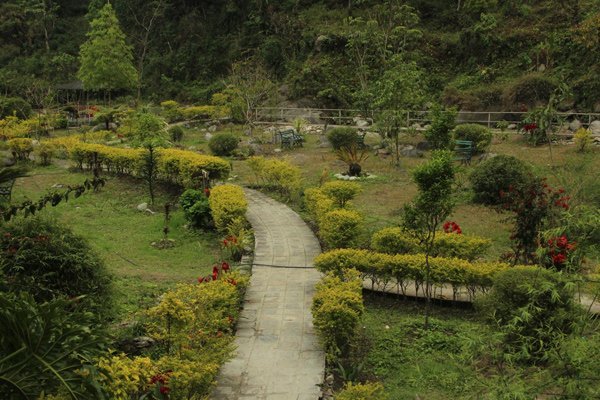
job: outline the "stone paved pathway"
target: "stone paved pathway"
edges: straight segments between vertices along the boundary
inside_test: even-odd
[[[310,309],[315,285],[321,275],[315,270],[295,267],[311,267],[315,256],[320,253],[320,247],[316,238],[299,216],[286,206],[256,191],[245,190],[249,205],[247,217],[254,229],[256,244],[252,279],[247,292],[236,335],[237,352],[235,358],[223,366],[218,377],[218,383],[212,395],[212,400],[317,400],[321,391],[317,385],[322,382],[324,371],[324,355],[313,327]],[[263,265],[287,266],[291,268],[271,268]]]

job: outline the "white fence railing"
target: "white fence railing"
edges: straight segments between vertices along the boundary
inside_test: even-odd
[[[302,108],[270,107],[261,107],[254,110],[255,121],[262,123],[285,124],[292,122],[295,118],[301,118],[316,124],[341,125],[356,125],[356,119],[365,119],[371,123],[374,116],[374,111],[365,116],[363,111],[355,109]],[[490,128],[496,128],[499,123],[519,124],[527,112],[499,111],[460,111],[457,118],[458,123],[476,123],[484,125]],[[428,111],[403,111],[406,126],[417,124],[422,126],[430,123]],[[558,113],[564,120],[571,121],[577,119],[585,126],[589,126],[592,121],[600,120],[600,113]]]

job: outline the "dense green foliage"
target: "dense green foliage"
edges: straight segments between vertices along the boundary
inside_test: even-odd
[[[456,140],[464,140],[473,142],[474,150],[475,153],[482,153],[487,150],[491,143],[493,135],[491,130],[482,125],[476,124],[461,124],[456,126],[453,132],[453,138]]]
[[[223,132],[216,134],[210,139],[209,143],[209,147],[211,151],[214,155],[221,156],[230,156],[237,147],[240,140],[232,133]]]
[[[174,1],[112,0],[112,4],[128,44],[132,46],[135,69],[127,67],[127,84],[140,77],[144,95],[161,100],[172,98],[208,102],[212,94],[224,88],[221,80],[233,64],[249,55],[264,65],[270,76],[288,85],[290,97],[309,97],[317,105],[369,108],[375,94],[385,103],[409,108],[421,106],[424,98],[442,98],[447,104],[472,109],[508,107],[514,109],[545,101],[557,82],[567,82],[573,91],[572,99],[578,109],[593,109],[597,104],[600,44],[598,40],[598,0],[555,1],[551,0],[505,1],[447,1],[441,0],[365,1],[313,0],[272,2],[258,1]],[[7,0],[0,7],[0,89],[11,96],[27,94],[29,102],[38,104],[50,85],[73,81],[79,68],[79,48],[85,41],[89,23],[101,15],[105,0],[55,0],[42,2]]]
[[[185,217],[193,227],[206,229],[212,227],[212,217],[208,199],[204,193],[198,190],[188,189],[179,197],[179,203],[184,211]]]
[[[87,308],[106,316],[110,309],[110,279],[103,263],[81,236],[76,235],[67,228],[47,220],[36,218],[31,218],[20,221],[16,221],[1,228],[0,251],[4,254],[0,259],[2,291],[28,292],[32,294],[37,301],[44,301],[63,296],[71,297],[86,296],[81,300]]]
[[[530,166],[524,162],[512,156],[503,155],[499,155],[477,166],[473,171],[470,177],[474,194],[474,201],[480,203],[490,205],[497,205],[502,203],[501,191],[508,192],[510,188],[518,188],[523,186],[530,178],[532,171]]]
[[[357,145],[358,141],[358,135],[356,129],[352,128],[340,127],[331,130],[327,133],[327,137],[332,146],[335,150],[339,150],[343,148],[348,148]]]

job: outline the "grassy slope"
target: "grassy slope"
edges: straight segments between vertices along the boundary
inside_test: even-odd
[[[163,215],[160,211],[153,215],[138,211],[135,206],[149,199],[143,182],[127,178],[109,177],[107,185],[98,193],[89,193],[53,208],[46,209],[43,213],[56,218],[87,239],[115,276],[116,299],[122,313],[128,313],[148,303],[148,297],[158,296],[167,287],[182,281],[193,281],[199,276],[208,274],[212,263],[219,258],[218,240],[214,234],[197,233],[184,229],[185,222],[181,211],[173,212],[170,237],[176,241],[176,247],[168,250],[157,250],[149,243],[162,238]],[[15,184],[13,200],[36,199],[54,184],[72,185],[83,182],[87,176],[81,173],[70,173],[59,167],[35,168],[28,177],[21,179]],[[154,210],[161,211],[164,201],[173,201],[172,195],[160,190]]]

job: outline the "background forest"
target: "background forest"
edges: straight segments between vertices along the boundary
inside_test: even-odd
[[[544,101],[562,84],[567,95],[561,109],[600,112],[600,0],[412,0],[400,1],[342,0],[113,0],[112,4],[134,52],[141,95],[148,100],[175,99],[186,102],[208,102],[212,94],[222,89],[233,63],[249,59],[260,62],[280,85],[280,97],[302,106],[363,107],[379,96],[382,85],[393,78],[417,83],[422,92],[411,102],[403,101],[405,107],[418,107],[431,100],[472,110],[521,109]],[[0,93],[6,96],[24,96],[35,106],[42,102],[40,96],[49,87],[74,81],[79,67],[78,55],[90,23],[107,0],[4,0],[0,6]]]

